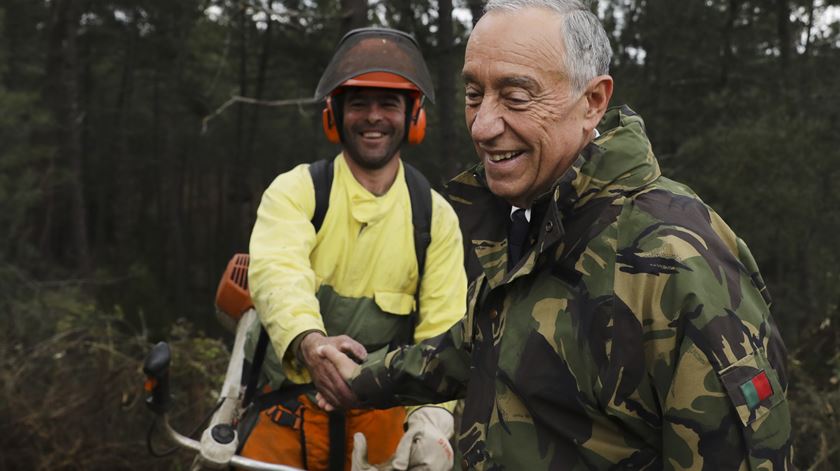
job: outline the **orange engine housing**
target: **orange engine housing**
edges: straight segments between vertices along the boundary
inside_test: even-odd
[[[246,311],[253,307],[253,304],[248,287],[248,278],[249,254],[235,254],[229,262],[219,284],[216,295],[215,303],[218,310],[222,312],[235,321],[238,321]]]

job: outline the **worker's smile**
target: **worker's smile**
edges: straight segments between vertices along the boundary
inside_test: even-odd
[[[379,145],[389,140],[393,133],[387,130],[383,129],[376,129],[370,130],[364,130],[358,133],[362,141],[363,142],[369,145]]]

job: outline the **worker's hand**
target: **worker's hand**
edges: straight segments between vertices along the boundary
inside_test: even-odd
[[[316,349],[316,353],[323,361],[332,365],[342,381],[344,388],[334,391],[323,391],[319,388],[316,398],[318,404],[323,410],[331,411],[337,408],[350,408],[357,402],[357,398],[347,384],[354,374],[359,365],[332,345],[329,344],[320,346]]]
[[[353,361],[342,353],[343,352],[361,361],[365,359],[367,355],[365,348],[358,342],[346,335],[327,337],[319,332],[310,332],[304,336],[299,345],[299,357],[308,368],[318,392],[324,396],[328,402],[335,406],[345,407],[354,402],[355,398],[347,383],[333,362],[318,352],[321,348],[329,347],[355,365]]]
[[[378,465],[373,465],[368,463],[367,454],[367,445],[365,435],[358,432],[354,434],[353,447],[351,458],[351,471],[380,471],[391,470],[391,460]]]
[[[400,442],[393,458],[392,467],[396,470],[421,469],[431,471],[447,471],[453,468],[454,454],[449,441],[454,432],[454,420],[452,414],[444,408],[432,406],[426,406],[418,409],[411,413],[407,420],[407,430]]]

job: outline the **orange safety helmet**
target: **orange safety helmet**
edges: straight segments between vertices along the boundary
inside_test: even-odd
[[[363,28],[350,31],[342,38],[330,63],[322,76],[315,93],[315,99],[325,99],[326,103],[322,115],[323,128],[328,141],[335,143],[341,143],[341,113],[339,104],[333,98],[341,94],[346,87],[365,87],[407,90],[410,99],[407,107],[406,126],[406,142],[411,145],[419,144],[425,138],[426,116],[423,106],[425,96],[434,103],[434,93],[430,75],[414,38],[404,32],[383,28]]]

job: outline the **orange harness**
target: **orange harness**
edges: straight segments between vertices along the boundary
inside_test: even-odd
[[[247,437],[241,455],[249,458],[311,470],[329,470],[330,434],[330,414],[313,403],[305,393],[295,398],[279,403],[261,411],[251,432]],[[343,414],[345,422],[343,443],[339,445],[345,448],[343,470],[350,471],[351,467],[350,459],[353,445],[353,435],[359,431],[366,436],[368,447],[368,461],[372,464],[380,464],[392,456],[403,434],[405,410],[402,406],[385,410],[351,409]]]

